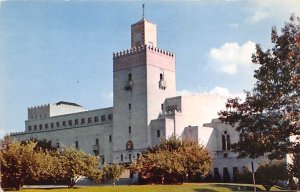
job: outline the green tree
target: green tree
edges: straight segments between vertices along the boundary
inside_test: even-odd
[[[13,187],[18,190],[27,182],[38,181],[39,179],[47,177],[49,168],[48,170],[47,166],[51,166],[46,161],[50,156],[42,151],[33,149],[37,146],[35,142],[30,141],[26,143],[14,142],[8,137],[6,137],[4,142],[3,142],[5,146],[2,149],[0,154],[2,178],[4,185],[8,185],[9,187]]]
[[[115,186],[116,182],[119,178],[123,172],[125,168],[120,164],[114,163],[112,164],[105,164],[103,168],[104,176],[104,178],[108,181],[112,181],[114,187]]]
[[[241,158],[248,156],[252,158],[267,154],[270,159],[279,159],[284,158],[286,154],[291,154],[296,152],[297,141],[299,141],[300,129],[300,35],[300,18],[292,15],[290,19],[281,30],[282,34],[278,35],[275,26],[272,30],[271,40],[274,45],[271,49],[263,50],[260,45],[256,45],[256,52],[252,58],[253,63],[258,65],[259,67],[255,72],[254,78],[258,79],[251,92],[246,92],[246,98],[243,103],[239,98],[229,99],[226,104],[227,110],[219,112],[220,118],[223,122],[236,126],[236,130],[241,132],[241,138],[239,142],[233,146],[239,153]]]
[[[56,168],[54,171],[54,175],[58,180],[63,182],[69,186],[67,187],[73,188],[77,181],[84,177],[87,177],[92,179],[98,182],[101,180],[102,176],[102,172],[99,168],[99,162],[97,158],[90,155],[88,155],[81,151],[77,150],[74,148],[64,148],[64,149],[60,151],[54,155],[56,158],[54,163]]]
[[[164,141],[160,144],[154,147],[149,147],[147,151],[143,152],[141,158],[132,164],[132,168],[138,172],[142,179],[146,180],[146,182],[155,183],[174,183],[183,182],[185,175],[193,176],[197,173],[204,175],[206,175],[210,172],[212,164],[212,158],[208,151],[202,146],[197,144],[196,142],[181,140],[175,137],[171,137],[170,139]]]
[[[257,183],[261,184],[265,187],[266,191],[269,191],[270,190],[272,186],[276,185],[279,180],[287,180],[288,178],[287,165],[285,162],[276,160],[274,160],[260,165],[259,166],[255,173],[255,175]]]

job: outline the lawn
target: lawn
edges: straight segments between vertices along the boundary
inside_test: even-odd
[[[108,186],[86,187],[77,187],[74,189],[66,189],[68,188],[60,189],[22,189],[21,192],[220,192],[243,191],[253,191],[253,186],[246,184],[234,184],[212,183],[187,183],[182,185],[141,185],[119,186]],[[261,186],[257,186],[257,191],[263,191],[264,188]],[[278,189],[272,188],[272,190],[281,191]]]

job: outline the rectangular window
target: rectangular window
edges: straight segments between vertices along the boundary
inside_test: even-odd
[[[100,139],[96,138],[95,143],[95,145],[99,145],[99,140]]]
[[[45,129],[48,129],[48,124],[43,125],[45,126]]]
[[[160,137],[160,130],[157,130],[157,137]]]
[[[109,142],[112,142],[112,137],[113,136],[109,135]]]
[[[94,122],[97,123],[95,122],[99,122],[99,117],[97,116],[94,117]]]
[[[34,125],[34,129],[36,132],[37,128],[37,125]]]
[[[79,142],[77,141],[75,141],[75,148],[78,149],[79,147]]]
[[[56,122],[56,127],[60,127],[60,122]]]
[[[131,161],[131,154],[129,154],[129,161]]]
[[[72,121],[72,120],[69,120],[68,123],[71,127],[73,122]]]
[[[82,125],[85,124],[85,118],[83,118],[82,117],[81,122]]]
[[[123,161],[123,154],[121,154],[121,161]]]
[[[66,126],[66,121],[64,121],[62,122],[63,126]]]
[[[91,124],[92,122],[92,118],[90,116],[88,119],[88,124]]]
[[[32,126],[28,126],[28,130],[31,131],[32,130]]]
[[[105,162],[105,159],[103,155],[102,160],[102,164],[106,163]]]
[[[75,125],[78,125],[79,122],[78,119],[75,119]]]
[[[129,110],[131,110],[131,104],[129,104],[128,107]]]
[[[108,115],[108,120],[111,121],[112,121],[113,117],[113,115],[111,114]]]
[[[105,115],[102,115],[101,117],[101,121],[104,122],[106,119]]]
[[[40,124],[39,127],[40,130],[42,130],[42,124]]]
[[[161,104],[161,109],[163,112],[164,105],[165,104]]]
[[[131,133],[131,126],[129,126],[129,133]]]
[[[137,159],[139,159],[140,155],[140,153],[137,153]]]
[[[54,123],[52,123],[50,124],[51,128],[54,128]]]

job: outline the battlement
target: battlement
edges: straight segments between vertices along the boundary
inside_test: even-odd
[[[25,131],[20,131],[18,132],[11,132],[10,134],[11,136],[15,136],[25,134]]]
[[[175,54],[171,52],[161,49],[160,48],[145,44],[146,45],[138,46],[130,49],[122,50],[124,51],[114,52],[113,55],[113,59],[118,58],[135,54],[143,52],[147,50],[154,52],[171,57],[175,57]]]
[[[49,107],[49,104],[45,104],[43,105],[39,105],[31,107],[28,107],[28,110],[31,110],[36,109]]]

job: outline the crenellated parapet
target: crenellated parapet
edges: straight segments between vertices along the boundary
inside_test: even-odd
[[[40,105],[29,107],[28,106],[28,110],[33,110],[43,108],[49,107],[49,104],[43,104],[45,105]]]
[[[171,52],[161,49],[160,48],[144,44],[146,45],[138,46],[130,49],[122,50],[124,51],[114,52],[113,54],[113,58],[118,58],[135,54],[143,52],[147,50],[163,55],[171,57],[175,57],[175,54]]]
[[[20,135],[25,133],[25,131],[20,131],[18,132],[11,132],[10,135],[13,136]]]

